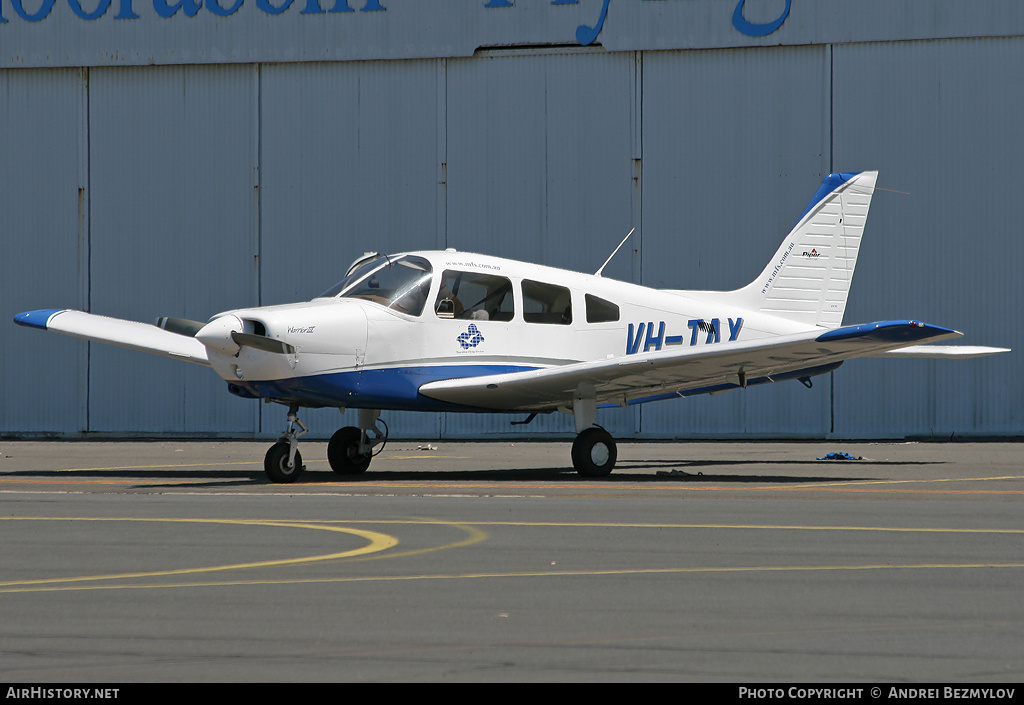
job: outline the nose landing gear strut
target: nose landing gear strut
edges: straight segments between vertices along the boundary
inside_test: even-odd
[[[271,481],[279,483],[291,483],[296,481],[304,469],[301,456],[298,450],[298,438],[308,433],[308,429],[297,416],[298,405],[290,405],[288,413],[288,423],[285,432],[268,451],[265,457],[264,466],[266,474]]]

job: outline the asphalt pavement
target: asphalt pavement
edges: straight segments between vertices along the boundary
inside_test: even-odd
[[[272,485],[261,472],[266,442],[71,442],[0,442],[0,678],[5,682],[534,682],[907,683],[1014,683],[1024,676],[1022,579],[1024,575],[1024,445],[1009,443],[620,443],[618,469],[606,480],[582,480],[570,468],[568,443],[390,443],[362,477],[340,478],[328,470],[324,442],[302,444],[307,471],[295,485]],[[851,459],[818,460],[839,451]]]

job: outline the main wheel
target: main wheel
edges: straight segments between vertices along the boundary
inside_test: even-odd
[[[617,451],[615,441],[608,432],[601,428],[595,426],[586,429],[579,434],[573,443],[571,454],[573,465],[579,475],[586,477],[604,477],[610,474],[615,464],[617,457]]]
[[[360,429],[355,427],[345,427],[338,430],[329,441],[327,452],[329,464],[335,473],[341,475],[350,475],[364,473],[372,460],[372,454],[368,452],[361,454],[359,449],[362,433]]]
[[[284,440],[272,445],[265,457],[265,473],[272,482],[279,483],[291,483],[296,481],[303,471],[302,459],[300,453],[296,451],[293,465],[289,467],[288,463],[290,450],[290,444]]]

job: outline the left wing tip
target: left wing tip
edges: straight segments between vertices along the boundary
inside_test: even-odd
[[[19,325],[41,329],[45,330],[49,321],[55,315],[64,311],[66,309],[40,309],[16,314],[14,318],[14,322]]]

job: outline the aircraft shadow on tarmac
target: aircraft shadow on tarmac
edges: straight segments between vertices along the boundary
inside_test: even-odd
[[[309,482],[330,481],[341,482],[434,481],[467,482],[519,481],[523,482],[552,481],[571,483],[606,483],[623,482],[662,483],[666,482],[721,483],[803,483],[857,481],[888,479],[883,477],[847,476],[836,474],[793,475],[781,474],[743,474],[743,468],[771,466],[807,468],[813,466],[822,470],[837,470],[844,465],[897,467],[932,464],[928,462],[880,461],[863,459],[848,461],[788,460],[729,460],[659,459],[661,460],[620,461],[612,474],[604,478],[581,478],[572,467],[557,467],[506,469],[408,471],[395,470],[372,472],[349,477],[340,477],[314,472],[303,476],[303,480]],[[710,467],[721,471],[711,474],[706,472]],[[735,474],[727,473],[728,468],[738,470]]]
[[[328,484],[410,482],[564,482],[568,484],[597,482],[606,483],[624,482],[661,483],[665,482],[786,484],[878,480],[884,477],[851,476],[832,472],[850,466],[879,468],[934,464],[933,461],[899,461],[862,459],[841,461],[803,460],[717,460],[687,459],[628,460],[619,463],[615,472],[605,478],[580,478],[572,467],[501,468],[497,469],[396,470],[368,471],[362,474],[341,476],[324,469],[308,468],[297,484]],[[189,487],[237,487],[240,481],[249,481],[255,485],[275,484],[268,481],[260,468],[226,468],[213,465],[202,467],[158,467],[141,469],[107,468],[84,470],[25,470],[0,473],[0,478],[43,478],[73,481],[77,478],[136,480],[139,487],[180,486],[184,480]],[[767,466],[786,468],[821,468],[812,475],[794,474],[744,474],[743,469]]]

